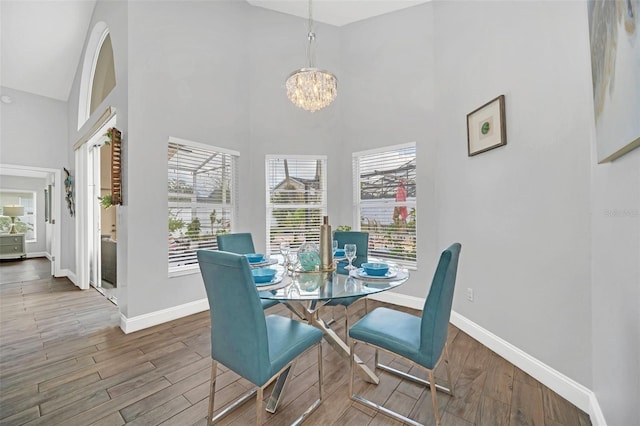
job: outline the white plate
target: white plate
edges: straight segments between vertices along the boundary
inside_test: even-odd
[[[260,267],[272,265],[278,263],[278,260],[276,259],[268,259],[260,262],[250,263],[252,262],[249,263],[251,267]]]
[[[280,282],[283,280],[283,275],[279,274],[276,274],[272,280],[264,283],[255,283],[256,287],[261,287],[268,286],[279,283]]]
[[[397,271],[395,271],[389,270],[385,275],[381,276],[377,276],[369,275],[365,272],[363,268],[359,268],[355,270],[355,274],[357,277],[369,279],[388,279],[393,278],[397,276]]]

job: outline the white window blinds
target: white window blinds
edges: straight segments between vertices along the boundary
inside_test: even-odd
[[[323,215],[326,215],[326,156],[267,156],[266,161],[266,193],[268,254],[274,254],[279,252],[279,246],[281,242],[289,242],[293,250],[297,250],[303,242],[313,242],[319,244],[319,231]]]
[[[369,233],[369,256],[398,262],[408,266],[416,266],[416,147],[414,143],[355,153],[353,155],[354,209],[359,221],[360,230]]]
[[[200,249],[217,249],[216,235],[230,232],[235,218],[235,186],[238,153],[223,149],[171,137],[168,146],[168,265],[170,273],[188,269],[197,269],[196,251]]]

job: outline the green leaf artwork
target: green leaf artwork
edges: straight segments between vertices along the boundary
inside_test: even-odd
[[[490,123],[488,122],[484,122],[481,127],[481,132],[484,136],[485,135],[490,131]]]

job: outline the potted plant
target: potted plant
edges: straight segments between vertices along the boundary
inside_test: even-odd
[[[110,194],[108,194],[101,197],[97,197],[100,202],[101,206],[106,209],[116,204],[113,204],[112,202],[112,198]]]

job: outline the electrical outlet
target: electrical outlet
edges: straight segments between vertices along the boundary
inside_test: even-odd
[[[467,288],[467,299],[468,301],[473,302],[474,298],[473,289],[471,288]]]

